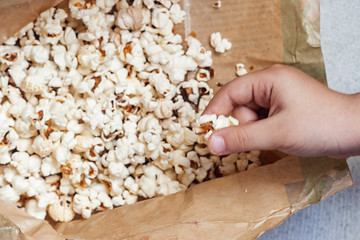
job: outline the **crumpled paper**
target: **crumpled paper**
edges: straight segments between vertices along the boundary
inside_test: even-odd
[[[0,201],[0,239],[7,239],[105,239],[139,239],[143,240],[158,239],[255,239],[271,228],[281,223],[291,215],[309,205],[314,204],[352,185],[352,180],[346,161],[326,158],[303,158],[287,155],[274,151],[262,152],[261,158],[265,166],[192,186],[188,190],[171,195],[142,201],[134,204],[95,214],[89,219],[75,220],[69,223],[59,223],[50,225],[47,221],[34,219],[25,212],[8,203]],[[216,91],[221,83],[225,83],[235,78],[235,64],[241,62],[245,64],[248,71],[258,70],[274,63],[283,63],[297,67],[325,84],[326,79],[319,38],[319,1],[301,0],[261,0],[257,1],[247,0],[224,0],[220,9],[213,8],[213,2],[205,0],[183,0],[182,3],[187,15],[183,25],[176,27],[184,36],[196,35],[208,50],[212,48],[208,45],[211,32],[219,32],[233,43],[232,49],[224,54],[214,53],[214,77],[210,84]],[[44,10],[61,1],[21,0],[2,0],[0,4],[0,13],[2,17],[0,29],[0,42],[4,41]]]

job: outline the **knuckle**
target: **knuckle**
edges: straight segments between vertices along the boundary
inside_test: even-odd
[[[274,70],[283,71],[283,70],[292,69],[292,67],[290,66],[278,63],[274,64],[270,67],[270,68]]]
[[[268,70],[274,73],[278,73],[283,71],[286,66],[276,63],[278,64],[275,64],[271,66],[267,69],[270,69]]]
[[[275,74],[278,75],[282,74],[292,69],[292,67],[281,64],[277,64],[279,63],[275,64],[269,67],[269,70]]]

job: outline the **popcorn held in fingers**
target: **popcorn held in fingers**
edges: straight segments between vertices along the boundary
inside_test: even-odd
[[[194,128],[194,132],[198,135],[200,135],[198,142],[201,143],[206,143],[213,131],[216,130],[227,127],[233,126],[237,126],[240,122],[238,120],[231,116],[227,117],[223,115],[216,116],[218,115],[214,114],[205,114],[200,117],[196,122],[196,127]]]
[[[67,222],[72,220],[76,214],[88,219],[93,213],[135,202],[142,198],[150,198],[175,193],[186,189],[193,184],[254,167],[260,165],[256,153],[226,158],[211,155],[205,144],[200,144],[195,131],[196,121],[213,97],[213,92],[208,83],[214,75],[212,52],[206,49],[199,40],[190,36],[185,39],[174,31],[174,25],[182,22],[186,16],[177,0],[95,1],[69,0],[69,9],[52,8],[42,13],[34,22],[29,24],[0,46],[0,198],[15,204],[36,218],[43,219],[48,215],[55,221]],[[215,129],[237,124],[236,119],[215,116],[201,117],[201,125],[209,128],[203,133],[209,135]],[[218,34],[214,40],[219,51],[229,50],[232,45]]]
[[[210,37],[210,42],[211,46],[215,49],[215,52],[222,53],[226,53],[224,52],[230,50],[232,46],[231,42],[227,39],[226,38],[222,38],[220,32],[215,32],[217,33],[212,33]]]

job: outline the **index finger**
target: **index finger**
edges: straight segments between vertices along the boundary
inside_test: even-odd
[[[230,114],[235,107],[242,105],[246,105],[254,103],[259,106],[263,108],[270,108],[270,100],[272,88],[271,74],[269,74],[268,69],[264,69],[251,73],[249,73],[241,77],[237,78],[226,84],[216,93],[202,114],[209,114],[226,115]]]

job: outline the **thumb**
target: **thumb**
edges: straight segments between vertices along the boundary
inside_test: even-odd
[[[225,155],[233,153],[242,152],[253,150],[269,150],[276,149],[280,144],[280,140],[279,136],[281,135],[281,129],[278,125],[276,119],[272,117],[243,125],[224,128],[216,131],[210,136],[208,143],[209,150],[214,154],[219,155]]]

